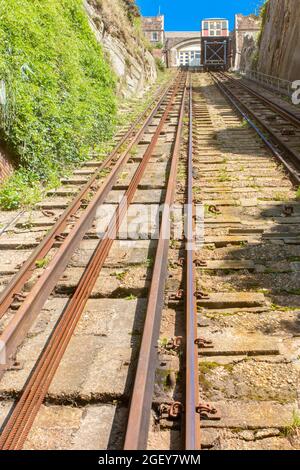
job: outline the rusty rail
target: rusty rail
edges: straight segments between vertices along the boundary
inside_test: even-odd
[[[265,104],[274,111],[276,112],[284,118],[291,121],[296,127],[300,128],[300,120],[298,116],[290,111],[284,108],[278,104],[272,101],[265,96],[260,93],[241,81],[233,78],[227,73],[223,72],[219,72],[219,74],[226,78],[235,85],[245,89],[249,93],[253,96],[257,98]]]
[[[63,242],[53,258],[31,290],[10,322],[0,337],[0,343],[5,350],[7,360],[13,355],[17,348],[24,338],[33,322],[57,283],[57,281],[65,269],[70,258],[88,230],[91,226],[97,210],[98,206],[102,204],[115,183],[121,170],[130,158],[130,150],[140,139],[144,133],[145,127],[143,126],[132,141],[129,147],[114,166],[112,171],[107,177],[103,184],[96,193],[89,206],[75,224],[72,230],[68,236]],[[146,126],[147,127],[160,108],[162,103],[169,91],[168,89],[148,118]],[[7,368],[0,365],[0,378],[3,371]]]
[[[10,306],[15,296],[23,289],[25,284],[31,276],[36,266],[36,261],[45,257],[55,243],[57,238],[61,235],[66,227],[72,220],[72,218],[81,206],[83,200],[92,188],[101,172],[106,169],[112,169],[113,164],[125,142],[132,137],[134,132],[140,127],[140,130],[128,145],[127,151],[122,153],[120,160],[124,162],[130,151],[147,127],[156,113],[167,93],[170,88],[169,85],[164,91],[150,117],[149,112],[157,101],[158,97],[156,96],[147,108],[135,121],[125,135],[121,139],[108,157],[100,166],[61,215],[49,232],[32,253],[0,295],[0,319]],[[104,184],[108,184],[108,178]],[[97,196],[98,192],[95,196],[97,200]],[[143,118],[144,122],[141,125]],[[122,169],[120,164],[119,169]]]
[[[255,131],[268,148],[284,167],[291,177],[295,184],[300,185],[300,174],[298,170],[300,167],[300,155],[286,145],[283,140],[272,131],[263,121],[260,117],[255,114],[255,112],[233,93],[216,75],[211,73],[211,77],[222,93],[233,107],[248,123]],[[266,137],[262,131],[245,112],[244,110],[252,116],[262,128],[270,134],[276,144],[276,146]],[[277,145],[282,147],[287,156],[281,154],[277,147]],[[296,168],[292,166],[288,160],[288,157]]]
[[[185,450],[200,450],[200,416],[197,410],[199,403],[199,382],[198,359],[197,332],[197,312],[196,289],[195,256],[195,210],[193,194],[193,102],[192,75],[189,90],[189,134],[188,155],[187,190],[186,237],[186,277],[185,290],[186,336],[185,364]]]
[[[0,449],[22,449],[25,441],[34,421],[69,342],[102,267],[128,208],[131,203],[167,119],[173,106],[178,89],[180,85],[178,78],[170,98],[154,135],[130,183],[107,228],[104,236],[98,245],[71,299],[65,309],[22,392],[20,399],[6,423],[0,438]],[[9,344],[10,339],[15,346],[14,333],[20,338],[18,332],[21,327],[23,336],[22,321],[25,311],[22,316],[18,311],[16,315],[17,319],[4,333],[0,339]],[[35,299],[40,307],[45,295],[42,290],[45,280],[36,283],[35,289],[36,293]],[[54,273],[58,260],[53,259],[49,268],[50,272]],[[87,213],[94,215],[94,210],[90,209]],[[57,275],[52,278],[51,287],[56,279]]]
[[[156,366],[157,364],[157,344],[159,337],[160,322],[164,299],[165,283],[167,274],[170,233],[170,210],[174,200],[178,159],[185,108],[186,90],[187,81],[186,80],[183,94],[175,144],[173,149],[171,165],[162,215],[160,231],[148,301],[146,317],[132,396],[125,440],[124,450],[146,450],[149,425]]]

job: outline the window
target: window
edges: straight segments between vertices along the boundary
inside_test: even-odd
[[[178,65],[183,66],[193,66],[200,65],[201,59],[201,55],[200,51],[191,50],[189,51],[179,51],[178,54]]]
[[[210,36],[214,36],[215,34],[215,24],[216,23],[212,22],[210,24]]]
[[[209,24],[206,20],[203,24],[203,29],[205,30],[209,30]]]
[[[159,38],[158,36],[158,32],[152,32],[152,41],[154,42],[158,42]]]
[[[222,31],[227,30],[228,28],[228,22],[226,21],[210,21],[212,22],[208,22],[209,28],[209,36],[222,36]]]

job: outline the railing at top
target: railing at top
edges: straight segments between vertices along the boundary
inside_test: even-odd
[[[259,72],[251,70],[241,71],[240,69],[239,73],[246,78],[259,83],[268,88],[275,91],[288,96],[291,96],[293,92],[292,83],[291,81],[286,80]]]

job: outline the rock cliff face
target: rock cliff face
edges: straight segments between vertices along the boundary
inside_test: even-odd
[[[157,76],[155,60],[143,42],[142,34],[138,28],[140,18],[136,16],[131,19],[133,4],[127,0],[84,0],[84,5],[88,15],[91,27],[106,53],[114,71],[118,78],[118,90],[121,95],[125,96],[138,95],[142,94],[146,85],[155,81]]]
[[[300,79],[300,0],[269,0],[266,5],[263,16],[263,27],[260,44],[257,66],[258,71],[292,81]]]
[[[246,16],[238,13],[235,17],[235,30],[233,34],[234,69],[237,70],[246,70],[252,67],[252,63],[253,59],[257,53],[257,37],[260,32],[261,28],[261,18],[253,14]]]
[[[243,44],[241,52],[240,63],[240,70],[245,71],[250,70],[248,69],[253,69],[253,59],[257,53],[257,43],[255,35],[252,33],[246,33],[243,39]]]

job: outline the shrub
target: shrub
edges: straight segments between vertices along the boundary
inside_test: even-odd
[[[165,65],[163,61],[161,61],[163,60],[159,58],[155,58],[156,65],[159,71],[164,72],[165,70]]]
[[[0,108],[0,124],[2,137],[8,142],[20,164],[20,169],[0,188],[0,202],[4,208],[14,208],[32,198],[45,185],[56,180],[66,167],[71,167],[88,158],[89,151],[96,145],[110,137],[113,133],[115,110],[115,78],[105,60],[102,50],[89,26],[87,16],[80,0],[11,0],[7,2],[0,2],[0,81],[5,84],[6,102]]]

